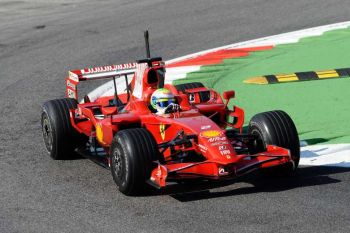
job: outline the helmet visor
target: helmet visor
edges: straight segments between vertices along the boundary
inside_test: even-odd
[[[170,104],[175,102],[176,101],[172,98],[173,99],[161,99],[157,100],[156,105],[157,103],[157,106],[161,108],[165,108],[170,105]]]

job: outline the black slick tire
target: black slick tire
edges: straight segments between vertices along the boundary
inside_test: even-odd
[[[280,110],[275,110],[277,111],[272,111],[260,113],[253,116],[249,123],[248,130],[249,134],[257,135],[259,140],[263,142],[263,144],[258,146],[261,148],[255,148],[257,151],[266,149],[266,144],[274,145],[285,148],[290,150],[291,156],[294,164],[288,164],[265,170],[269,173],[277,175],[289,175],[293,173],[298,166],[300,158],[300,147],[298,134],[294,123],[288,114]]]
[[[156,167],[156,163],[153,162],[157,160],[159,152],[157,144],[152,134],[147,130],[143,128],[133,128],[120,131],[115,135],[110,149],[111,163],[111,172],[114,180],[119,189],[119,191],[126,195],[131,196],[139,195],[145,192],[147,187],[146,182],[150,177],[152,170]]]
[[[41,120],[42,132],[46,148],[50,155],[52,159],[58,160],[72,158],[75,154],[74,150],[78,147],[83,145],[87,142],[87,137],[78,133],[72,126],[70,120],[70,115],[69,110],[77,107],[77,102],[75,99],[67,98],[57,99],[48,101],[43,104],[42,109]]]

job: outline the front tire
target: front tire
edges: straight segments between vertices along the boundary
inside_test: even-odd
[[[141,193],[145,190],[146,182],[150,177],[152,171],[157,165],[153,162],[157,160],[159,152],[157,144],[152,134],[148,130],[141,128],[134,128],[120,131],[115,136],[112,142],[110,153],[111,159],[111,172],[114,180],[120,191],[126,195],[137,195]]]
[[[285,148],[290,150],[292,161],[293,159],[294,164],[289,164],[283,165],[269,169],[271,173],[277,174],[287,175],[291,174],[295,171],[298,166],[300,158],[300,147],[298,134],[294,123],[288,114],[280,110],[275,110],[277,111],[272,111],[260,113],[253,116],[249,124],[248,129],[249,134],[257,135],[258,141],[262,141],[263,143],[259,145],[259,148],[253,148],[256,150],[264,150],[267,144],[275,145],[281,147]]]

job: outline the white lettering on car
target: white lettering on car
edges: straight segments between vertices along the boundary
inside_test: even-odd
[[[225,137],[216,137],[210,138],[209,137],[208,142],[211,142],[224,141],[228,139],[224,136]]]
[[[69,79],[70,79],[76,82],[80,82],[79,81],[78,75],[70,71],[69,72]]]
[[[207,147],[204,146],[200,144],[197,146],[202,150],[207,151]]]
[[[228,174],[228,172],[224,170],[226,169],[222,167],[221,166],[218,170],[218,172],[220,175],[224,175]]]
[[[82,74],[89,74],[103,72],[114,71],[128,69],[134,68],[136,67],[136,63],[127,63],[125,64],[115,65],[107,66],[97,67],[84,69],[82,70],[81,71]]]
[[[211,144],[211,146],[215,146],[224,145],[230,144],[226,141],[217,141],[219,142],[215,142]]]
[[[73,89],[74,90],[76,90],[76,85],[71,82],[72,81],[67,80],[67,86]]]
[[[69,98],[76,98],[75,92],[73,90],[69,89],[67,89],[67,93]]]
[[[203,130],[211,128],[211,126],[209,125],[203,125],[205,126],[201,126],[202,131]]]
[[[220,151],[221,155],[230,155],[231,154],[230,150],[222,150],[224,151]]]

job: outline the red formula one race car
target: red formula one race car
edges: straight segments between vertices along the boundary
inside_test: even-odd
[[[218,92],[207,88],[198,82],[176,85],[164,84],[165,66],[160,58],[148,58],[134,63],[71,71],[66,79],[66,98],[47,101],[43,106],[41,119],[44,142],[52,159],[63,159],[77,152],[110,169],[114,180],[121,192],[127,195],[136,195],[152,185],[158,188],[163,188],[170,182],[184,181],[189,179],[222,180],[238,177],[257,169],[264,169],[278,173],[292,173],[297,168],[300,156],[299,140],[296,128],[290,117],[284,111],[272,111],[257,114],[251,119],[246,133],[242,133],[244,118],[244,111],[235,105],[231,111],[227,106],[229,102],[235,95],[235,91],[225,91],[222,98]],[[114,93],[97,97],[92,101],[88,95],[78,104],[78,83],[96,79],[110,79]],[[122,81],[127,90],[123,93],[116,93]],[[156,99],[154,95],[160,88],[166,95]],[[162,111],[156,107],[164,107]]]

